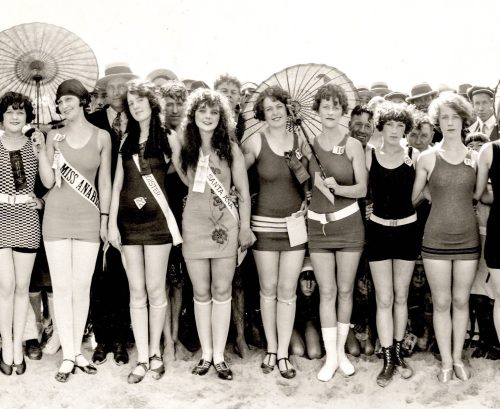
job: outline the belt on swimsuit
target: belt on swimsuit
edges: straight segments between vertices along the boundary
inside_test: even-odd
[[[0,203],[4,203],[12,205],[25,203],[32,199],[32,197],[26,194],[12,195],[0,193]]]
[[[378,224],[385,226],[392,227],[396,227],[409,224],[414,222],[417,221],[417,216],[415,212],[413,215],[400,219],[384,219],[377,216],[372,213],[370,216],[370,220]]]
[[[357,202],[353,202],[352,204],[342,209],[335,212],[323,214],[324,213],[317,213],[311,210],[308,210],[307,217],[313,220],[318,221],[322,224],[326,224],[330,222],[334,222],[347,217],[355,213],[359,210],[359,206]]]

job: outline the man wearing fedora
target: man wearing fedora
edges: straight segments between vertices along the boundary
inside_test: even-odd
[[[387,83],[383,82],[374,82],[371,86],[371,91],[377,96],[379,96],[383,97],[388,94],[392,92],[388,87]]]
[[[407,94],[397,91],[392,91],[384,96],[384,99],[391,102],[396,104],[405,103],[405,101],[408,96]]]
[[[414,105],[418,109],[422,111],[427,112],[430,104],[434,98],[438,95],[438,91],[432,90],[429,84],[424,82],[425,83],[418,84],[412,87],[410,96],[406,98],[406,103]]]
[[[97,261],[91,289],[91,299],[90,308],[95,338],[97,345],[92,357],[93,363],[100,364],[106,361],[108,352],[113,352],[115,362],[119,365],[127,364],[129,359],[126,346],[130,333],[129,290],[127,277],[121,261],[121,256],[119,251],[110,246],[104,254],[101,248]],[[89,121],[94,125],[109,132],[112,142],[112,178],[114,178],[120,142],[126,131],[128,119],[124,111],[124,106],[127,91],[126,82],[137,77],[126,63],[114,63],[105,67],[105,76],[97,81],[96,88],[106,90],[106,101],[108,105],[101,110],[93,113],[89,116]],[[103,267],[103,258],[106,265],[106,272]]]
[[[477,120],[468,128],[470,132],[480,132],[486,135],[489,140],[493,141],[499,139],[499,134],[498,125],[494,113],[493,99],[494,93],[493,89],[481,86],[473,86],[468,89],[467,93],[468,97],[472,104],[477,118]]]

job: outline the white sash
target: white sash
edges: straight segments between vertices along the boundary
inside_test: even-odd
[[[203,193],[205,189],[205,185],[208,184],[214,193],[219,197],[236,221],[240,219],[234,203],[222,184],[210,168],[209,163],[209,155],[203,155],[200,148],[200,155],[195,174],[195,177],[193,185],[193,191],[196,192]]]
[[[60,150],[56,150],[54,154],[54,161],[53,168],[55,168],[56,174],[56,185],[60,188],[60,179],[58,184],[58,178],[64,179],[72,189],[89,202],[94,205],[95,209],[100,212],[98,192],[91,182],[90,182],[74,168],[68,163]]]
[[[173,244],[176,245],[181,244],[183,241],[174,216],[169,206],[164,194],[159,185],[153,174],[152,173],[147,175],[141,175],[143,180],[153,196],[157,201],[166,219],[168,227],[173,239]],[[132,157],[135,164],[139,172],[141,172],[138,156],[136,153]]]

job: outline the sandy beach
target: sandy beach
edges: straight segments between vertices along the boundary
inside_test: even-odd
[[[22,376],[13,375],[8,377],[0,374],[0,409],[7,409],[84,409],[119,409],[194,408],[201,409],[218,408],[223,409],[304,408],[313,409],[317,408],[368,409],[431,408],[468,409],[500,407],[500,362],[481,359],[471,359],[472,378],[464,383],[455,378],[446,385],[440,384],[436,377],[439,363],[431,353],[416,353],[409,360],[416,373],[410,380],[403,380],[398,374],[386,389],[376,386],[375,378],[381,367],[381,362],[376,356],[351,358],[356,368],[356,375],[346,379],[338,372],[331,381],[324,383],[317,381],[316,374],[324,361],[291,357],[298,371],[297,378],[290,380],[283,379],[277,369],[265,376],[259,367],[264,352],[254,348],[249,359],[243,360],[233,352],[233,348],[229,345],[226,351],[228,361],[234,373],[234,381],[219,380],[213,367],[206,376],[198,377],[191,375],[191,369],[197,361],[199,352],[186,360],[179,360],[170,363],[163,378],[157,382],[148,375],[140,384],[130,385],[125,381],[132,364],[118,367],[110,354],[107,361],[98,367],[98,374],[91,376],[79,372],[71,376],[68,383],[62,384],[54,380],[61,358],[61,351],[54,356],[44,355],[41,361],[27,361],[28,371]],[[91,357],[91,344],[85,344],[85,356]],[[135,361],[135,349],[131,349],[131,363]]]

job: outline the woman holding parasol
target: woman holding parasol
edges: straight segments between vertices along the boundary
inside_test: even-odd
[[[318,380],[327,381],[332,378],[338,367],[348,376],[354,374],[354,368],[345,354],[345,344],[349,329],[352,309],[354,281],[364,243],[364,227],[357,200],[367,195],[367,172],[365,166],[364,151],[360,142],[351,137],[338,125],[342,115],[347,113],[348,101],[345,92],[339,85],[325,84],[318,89],[314,97],[313,110],[317,112],[321,120],[322,131],[314,140],[312,145],[305,146],[304,153],[309,160],[309,170],[312,180],[312,195],[307,216],[308,224],[309,251],[320,292],[320,318],[326,353],[326,360],[318,375]],[[338,314],[335,308],[338,296]]]

